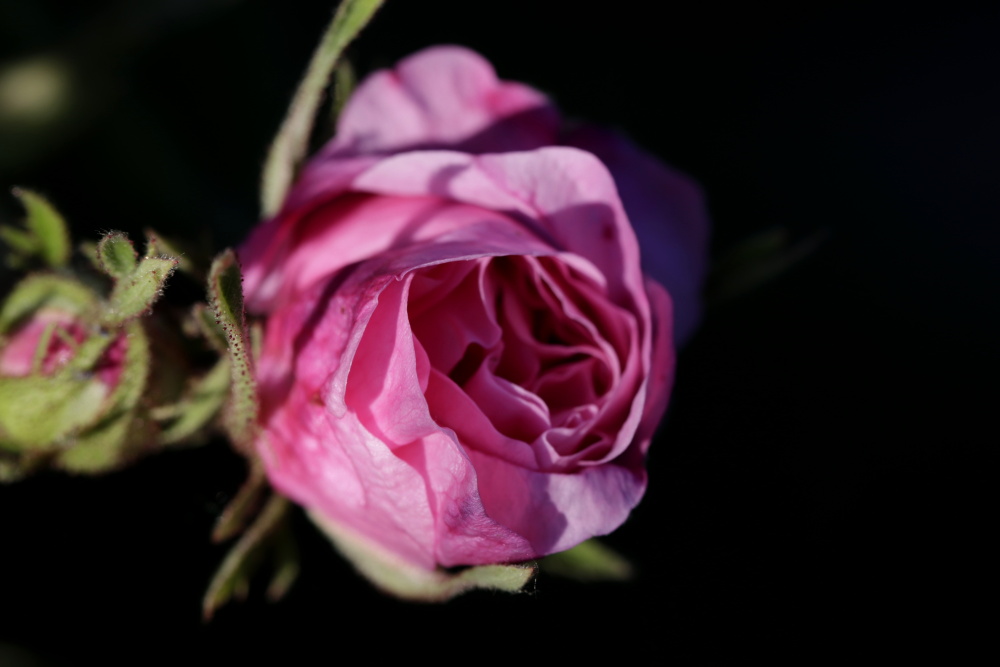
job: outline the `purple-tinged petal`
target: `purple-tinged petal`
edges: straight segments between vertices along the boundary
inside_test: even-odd
[[[526,537],[535,551],[541,555],[565,550],[591,537],[606,534],[619,527],[641,498],[646,487],[646,475],[643,470],[630,469],[614,464],[588,468],[569,474],[534,471],[473,450],[468,453],[479,477],[479,492],[487,514]]]
[[[687,340],[697,326],[701,311],[701,290],[707,268],[708,251],[709,219],[702,193],[691,179],[662,163],[620,134],[591,126],[587,126],[572,133],[564,142],[588,151],[600,158],[612,173],[626,211],[643,250],[643,268],[655,279],[665,286],[673,299],[675,320],[674,339],[679,345]]]

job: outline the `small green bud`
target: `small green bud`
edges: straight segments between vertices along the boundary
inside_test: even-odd
[[[97,255],[101,269],[113,279],[118,280],[126,278],[135,270],[138,257],[137,253],[130,239],[125,234],[118,232],[113,232],[105,235],[97,245]]]
[[[131,273],[117,278],[116,282],[108,301],[108,305],[103,318],[105,325],[118,326],[130,320],[146,314],[161,294],[166,281],[177,267],[178,260],[174,258],[165,258],[156,257],[142,259]]]

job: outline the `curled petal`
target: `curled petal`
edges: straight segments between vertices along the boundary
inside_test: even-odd
[[[704,198],[700,190],[691,179],[657,160],[620,134],[591,126],[587,126],[569,135],[566,141],[599,157],[612,173],[626,211],[643,248],[643,265],[653,278],[666,287],[674,302],[675,314],[674,338],[679,345],[687,340],[696,327],[701,315],[701,288],[707,271],[709,220]]]
[[[338,156],[394,152],[424,148],[447,147],[473,153],[527,150],[554,143],[559,127],[558,114],[543,95],[525,85],[498,80],[492,66],[478,54],[460,47],[444,46],[424,50],[402,61],[393,70],[382,70],[371,75],[358,87],[341,114],[335,139],[324,151],[324,155]]]

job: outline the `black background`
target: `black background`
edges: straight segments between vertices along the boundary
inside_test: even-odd
[[[351,53],[360,71],[384,66],[431,43],[460,43],[482,52],[505,78],[528,82],[551,95],[567,115],[613,125],[702,183],[712,212],[715,256],[756,232],[781,226],[797,238],[826,233],[820,249],[778,279],[741,298],[712,305],[699,333],[681,353],[673,404],[649,457],[650,487],[644,503],[608,542],[637,563],[634,583],[581,585],[543,575],[524,596],[472,593],[444,606],[413,605],[385,598],[354,574],[301,516],[304,573],[283,603],[265,603],[259,586],[245,603],[228,606],[207,626],[200,621],[200,595],[226,549],[207,541],[215,516],[243,477],[243,463],[221,443],[147,459],[131,469],[98,480],[46,474],[0,490],[0,646],[25,648],[44,664],[73,665],[97,657],[109,664],[280,656],[297,665],[313,654],[332,664],[350,649],[435,657],[473,641],[486,654],[528,656],[537,639],[554,652],[603,646],[671,657],[695,643],[703,652],[734,645],[743,631],[779,646],[812,630],[828,636],[821,648],[917,628],[925,641],[957,628],[971,638],[979,633],[976,607],[987,598],[983,579],[986,483],[979,456],[996,435],[996,207],[1000,9],[951,2],[932,8],[871,3],[671,3],[657,9],[621,2],[593,11],[576,2],[510,0],[500,3],[391,0]],[[106,229],[138,230],[147,225],[180,236],[209,231],[217,247],[237,242],[256,221],[256,186],[264,152],[331,9],[332,1],[234,1],[58,2],[54,0],[1,0],[0,61],[48,52],[67,53],[86,83],[77,123],[20,154],[0,145],[0,185],[36,187],[63,209],[80,239]],[[0,212],[9,221],[18,209],[4,194]]]

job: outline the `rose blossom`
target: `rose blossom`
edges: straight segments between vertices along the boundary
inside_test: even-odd
[[[415,576],[444,567],[521,561],[563,550],[620,526],[646,489],[645,453],[667,402],[674,366],[673,339],[688,335],[697,318],[697,293],[703,272],[707,221],[695,187],[616,134],[589,127],[562,135],[559,115],[541,94],[521,84],[498,81],[488,62],[461,47],[438,47],[419,52],[390,71],[378,71],[361,84],[341,114],[336,137],[306,166],[278,215],[255,230],[240,251],[249,311],[266,319],[259,367],[263,426],[258,448],[273,486],[303,506],[339,541],[348,540]],[[649,269],[658,282],[642,274],[638,231]]]

